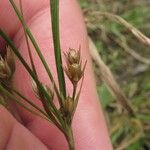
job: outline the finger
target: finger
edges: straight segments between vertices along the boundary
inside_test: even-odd
[[[48,150],[44,145],[43,143],[42,143],[34,136],[23,126],[15,120],[12,116],[6,109],[1,106],[0,107],[0,149],[3,150],[20,150],[18,149],[25,150],[34,150],[32,149],[41,150]]]
[[[100,148],[105,149],[111,149],[111,147],[103,115],[99,106],[94,83],[93,79],[93,75],[91,69],[91,63],[88,52],[88,46],[85,28],[81,15],[80,10],[77,5],[74,1],[64,0],[66,1],[61,1],[61,39],[62,49],[66,50],[70,47],[77,48],[80,43],[82,46],[82,54],[84,60],[88,60],[88,63],[85,74],[85,80],[78,107],[73,123],[76,146],[76,149],[95,149],[95,150]],[[40,11],[29,20],[28,20],[30,27],[40,46],[45,57],[54,73],[56,73],[55,65],[54,60],[52,42],[52,38],[50,33],[49,18],[49,9],[44,9]],[[48,146],[54,149],[66,149],[66,145],[63,137],[54,126],[50,127],[48,123],[36,117],[32,117],[28,114],[22,110],[20,110],[22,117],[26,123],[29,129],[36,135]],[[37,101],[33,96],[31,88],[31,81],[19,63],[18,62],[16,73],[15,82],[17,86],[25,95],[29,95],[36,103]],[[27,54],[26,49],[24,38],[22,38],[22,30],[15,37],[15,41],[18,46],[22,50],[22,54],[27,58]],[[40,62],[34,53],[35,58],[34,59],[37,65],[38,73],[43,81],[43,82],[47,83],[47,77],[43,68],[42,67]],[[23,77],[25,82],[21,82],[21,77]],[[71,85],[67,80],[67,85],[71,87]]]
[[[19,29],[21,26],[19,22],[19,19],[17,18],[15,13],[12,7],[10,2],[8,1],[10,0],[1,0],[0,3],[0,27],[7,32],[7,34],[11,37],[13,37]],[[26,8],[24,9],[26,9],[24,13],[25,19],[28,20],[34,16],[37,12],[43,9],[48,6],[49,1],[47,0],[38,1],[36,0],[32,0],[32,2],[31,2],[27,0],[23,1],[23,3]],[[19,6],[19,0],[14,0],[17,6]]]
[[[13,38],[16,33],[20,28],[21,26],[19,22],[19,20],[16,16],[15,12],[14,12],[10,2],[8,1],[10,0],[0,0],[0,26],[9,36],[9,37]],[[28,0],[23,0],[25,7],[26,5],[26,10],[24,16],[25,14],[25,19],[28,20],[34,16],[37,12],[43,9],[48,6],[49,1],[47,0],[38,1],[36,0],[32,0],[32,2],[31,2]],[[5,47],[5,43],[0,36],[0,53]],[[14,0],[17,6],[19,6],[19,0]]]

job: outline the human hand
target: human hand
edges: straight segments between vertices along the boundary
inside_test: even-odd
[[[94,78],[91,67],[91,61],[89,56],[88,47],[87,35],[85,29],[81,12],[75,0],[60,0],[60,10],[61,42],[62,50],[67,51],[69,47],[77,49],[81,44],[81,57],[85,60],[89,60],[85,72],[85,77],[83,87],[80,98],[76,113],[73,122],[73,127],[75,140],[75,144],[76,150],[110,150],[112,149],[106,127],[105,122],[98,100],[95,86],[94,82]],[[20,121],[18,121],[4,108],[0,106],[0,150],[34,150],[32,149],[41,150],[45,150],[49,149],[56,150],[67,150],[67,143],[64,137],[58,129],[47,121],[40,118],[24,110],[20,107],[15,108],[20,119]],[[49,16],[49,0],[23,0],[23,6],[25,18],[33,34],[38,42],[47,61],[54,73],[56,72],[54,60],[52,41],[51,30]],[[7,33],[14,41],[16,45],[21,51],[22,55],[28,60],[28,57],[26,44],[20,24],[9,2],[5,0],[0,0],[0,27],[7,32]],[[16,65],[16,71],[14,77],[14,83],[17,88],[22,93],[34,101],[36,104],[41,106],[40,102],[34,97],[31,87],[31,81],[27,73],[21,64],[17,60]],[[47,83],[48,79],[46,74],[37,56],[33,50],[34,59],[38,73],[41,79],[45,83]],[[67,81],[67,86],[71,87],[70,81]],[[0,42],[3,44],[4,42],[0,38]]]

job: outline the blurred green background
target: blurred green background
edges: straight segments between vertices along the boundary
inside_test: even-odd
[[[150,0],[79,0],[81,6],[83,11],[88,32],[89,35],[94,42],[102,59],[112,72],[117,82],[120,86],[122,90],[131,103],[136,113],[136,117],[131,117],[127,112],[123,110],[120,104],[119,105],[114,96],[110,93],[108,89],[102,81],[100,76],[99,69],[96,65],[94,65],[95,75],[97,83],[97,89],[105,114],[111,138],[113,146],[115,150],[150,150],[150,63],[149,65],[150,57],[150,46],[144,44],[135,38],[131,32],[126,28],[124,26],[117,23],[111,18],[105,18],[97,14],[99,13],[106,12],[117,15],[125,19],[128,23],[132,25],[141,32],[148,37],[150,37]],[[136,54],[141,56],[141,58],[149,62],[144,62],[141,60],[136,59]],[[130,52],[134,52],[136,53],[132,55]]]

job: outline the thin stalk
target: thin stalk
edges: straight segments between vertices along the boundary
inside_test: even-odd
[[[63,131],[61,126],[59,122],[53,114],[49,111],[49,113],[44,112],[44,111],[35,104],[30,100],[27,98],[14,88],[11,88],[11,91],[21,98],[23,100],[29,104],[35,109],[41,113],[41,114],[45,116],[44,118],[45,119],[45,117],[49,119],[46,119],[47,120],[52,121],[50,122],[54,124],[62,131]]]
[[[72,98],[74,101],[75,97],[77,88],[77,84],[74,84],[73,87],[73,91]]]
[[[54,88],[56,92],[60,105],[61,106],[63,106],[63,99],[60,95],[57,87],[51,72],[49,66],[48,68],[48,64],[47,64],[45,59],[42,53],[41,52],[41,51],[37,43],[30,30],[26,24],[24,21],[23,23],[22,16],[13,0],[9,0],[13,7],[21,23],[21,24],[25,26],[25,30],[27,31],[25,31],[30,39],[40,59],[50,79],[54,85]]]
[[[66,98],[66,87],[64,73],[62,65],[62,61],[61,52],[60,41],[59,24],[59,0],[50,0],[51,20],[52,27],[53,41],[55,57],[55,61],[57,70],[57,74],[59,83],[59,88],[64,98]],[[73,133],[70,125],[67,124],[67,122],[65,122],[66,125],[65,130],[65,134],[64,134],[68,143],[69,148],[70,150],[74,150],[74,142]],[[73,97],[75,97],[76,89],[76,87],[74,87]]]
[[[32,68],[32,69],[37,77],[38,79],[38,77],[34,63],[32,55],[31,50],[29,43],[28,37],[26,31],[25,27],[25,23],[23,9],[22,0],[19,0],[20,10],[21,10],[22,18],[23,22],[22,20],[23,24],[24,33],[25,37],[27,46],[29,56]]]
[[[58,78],[60,91],[61,91],[64,98],[66,97],[66,86],[65,82],[64,73],[62,65],[62,61],[61,52],[60,42],[59,25],[59,0],[50,0],[50,4],[51,16],[52,30],[53,38],[54,50],[55,56],[55,60],[57,71]]]
[[[71,118],[70,121],[71,119],[71,123],[69,124],[72,124],[74,113],[75,115],[75,111],[77,107],[80,95],[82,89],[84,78],[84,74],[81,81],[81,84],[78,92],[74,98],[74,107]],[[75,90],[77,89],[73,89]],[[75,92],[76,92],[77,91],[75,91]]]
[[[49,95],[46,91],[45,89],[37,78],[34,73],[26,62],[23,58],[20,53],[17,49],[13,43],[5,33],[0,29],[0,34],[2,37],[7,43],[11,48],[21,62],[28,72],[32,77],[35,81],[37,85],[39,88],[39,89],[45,96],[50,102],[51,106],[51,110],[55,112],[55,114],[58,118],[62,125],[65,126],[64,123],[64,122],[60,114],[59,113],[59,112],[56,107],[53,103],[52,101],[51,103],[51,99]]]
[[[37,81],[36,77],[34,73],[24,59],[21,55],[20,53],[13,43],[6,34],[7,33],[3,32],[3,31],[0,27],[0,35],[6,42],[11,48],[12,50],[15,54],[26,69],[28,72],[32,77],[35,81]]]
[[[34,46],[43,64],[47,72],[50,79],[54,85],[54,88],[56,92],[59,102],[60,106],[62,106],[63,105],[63,101],[62,103],[63,99],[60,95],[57,87],[53,77],[47,63],[46,62],[37,44],[29,29],[25,30],[27,31],[28,35]]]
[[[75,146],[74,142],[73,133],[71,127],[69,127],[71,126],[67,127],[66,131],[67,129],[65,136],[68,143],[69,149],[70,150],[75,150]]]
[[[30,101],[32,100],[30,100],[24,96],[18,91],[15,89],[11,89],[13,93],[14,93],[24,100],[26,102],[31,105],[31,106],[37,110],[45,116],[48,117],[48,115],[41,109],[35,104],[32,102]]]
[[[50,120],[48,119],[46,118],[48,117],[45,117],[34,111],[29,108],[22,103],[18,100],[17,99],[14,95],[9,92],[1,85],[0,86],[0,91],[6,95],[13,100],[22,107],[32,113],[38,116],[47,120]]]

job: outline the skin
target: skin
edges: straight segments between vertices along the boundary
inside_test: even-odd
[[[66,51],[69,47],[77,49],[81,44],[81,55],[83,62],[86,60],[88,61],[85,73],[85,79],[78,106],[73,122],[73,127],[76,150],[112,150],[108,133],[101,107],[100,106],[96,92],[95,84],[91,64],[91,60],[89,56],[88,47],[87,35],[81,11],[76,1],[74,0],[60,0],[60,10],[61,42],[62,51]],[[4,108],[0,105],[0,150],[31,150],[35,149],[40,150],[67,150],[67,142],[62,134],[55,126],[17,106],[13,108],[16,113],[14,117]],[[53,50],[50,21],[49,18],[49,0],[23,0],[23,6],[25,18],[42,51],[42,52],[51,68],[52,72],[56,75],[55,63],[54,59]],[[5,0],[0,0],[0,26],[13,40],[16,45],[20,50],[25,59],[29,62],[25,39],[19,22],[9,2]],[[16,71],[14,77],[13,82],[17,89],[33,101],[41,107],[41,103],[35,97],[32,90],[30,78],[21,64],[16,59]],[[34,59],[40,79],[46,84],[50,84],[45,72],[32,46],[32,48]],[[72,86],[69,80],[66,81],[67,87],[67,92],[68,94]],[[4,41],[0,37],[0,48],[2,49],[5,45]]]

